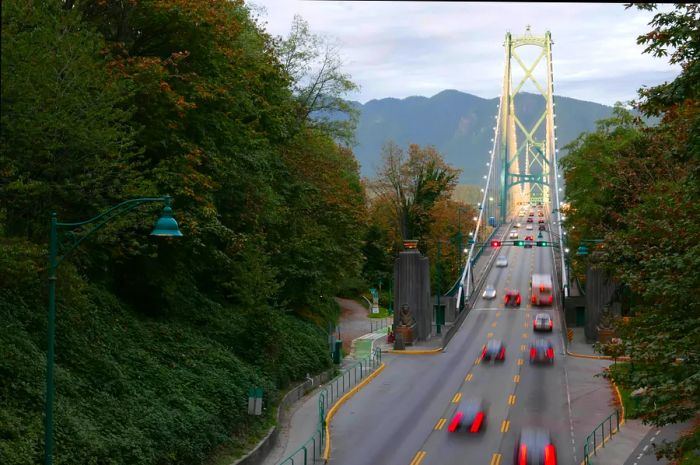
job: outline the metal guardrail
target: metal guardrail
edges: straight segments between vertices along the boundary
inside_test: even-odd
[[[620,415],[617,409],[604,420],[594,429],[592,433],[587,436],[584,444],[583,453],[584,458],[583,461],[584,465],[592,465],[591,455],[597,455],[597,449],[604,446],[607,441],[611,440],[613,435],[620,431]],[[607,440],[605,434],[605,424],[608,423],[608,435]],[[613,429],[612,417],[615,417],[615,429]],[[598,441],[598,431],[600,428],[600,441]]]
[[[318,398],[318,405],[319,411],[317,428],[310,438],[298,449],[288,457],[277,465],[308,465],[322,462],[323,448],[326,440],[325,431],[326,414],[330,407],[341,397],[380,366],[382,354],[380,349],[376,348],[369,357],[359,361],[348,367],[338,376],[326,383],[322,388]]]
[[[389,316],[382,318],[369,318],[370,326],[370,334],[381,329],[387,328],[393,321],[393,316]]]

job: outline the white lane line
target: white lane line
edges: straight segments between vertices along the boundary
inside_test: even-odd
[[[572,445],[573,453],[574,463],[577,463],[575,443],[574,436],[574,429],[573,425],[571,405],[570,394],[568,379],[568,372],[566,366],[566,360],[564,360],[564,366],[565,380],[567,399],[567,403],[569,415],[570,431],[572,441]]]
[[[658,435],[661,431],[662,430],[657,430],[655,434],[656,435]]]
[[[648,450],[649,445],[645,445],[642,450],[644,451],[642,452],[646,452],[647,448]]]

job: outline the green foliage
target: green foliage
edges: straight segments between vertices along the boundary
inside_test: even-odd
[[[0,137],[0,366],[0,455],[7,464],[40,463],[43,452],[46,316],[45,274],[49,213],[56,210],[60,222],[84,221],[128,198],[170,194],[183,238],[157,240],[148,236],[159,207],[142,207],[112,220],[60,264],[57,288],[55,464],[197,464],[222,447],[240,450],[270,423],[279,393],[291,383],[330,366],[325,329],[340,313],[332,296],[362,282],[365,194],[352,151],[335,143],[338,132],[311,119],[308,106],[299,100],[273,40],[259,28],[241,1],[147,0],[136,2],[10,0],[2,3],[2,131]],[[247,416],[247,388],[263,386],[267,410],[263,418]]]
[[[693,78],[699,63],[697,5],[676,4],[674,12],[656,15],[651,24],[655,29],[638,41],[649,44],[645,52],[663,56],[669,48],[676,48],[670,61],[683,64],[684,71],[671,83],[640,91],[639,109],[647,114],[664,116],[656,127],[648,127],[618,107],[614,118],[600,123],[595,133],[582,136],[570,147],[570,152],[561,162],[567,181],[567,199],[570,203],[566,220],[574,245],[579,239],[595,237],[606,239],[586,260],[576,259],[575,267],[581,272],[589,260],[594,260],[634,293],[635,299],[629,322],[618,322],[616,330],[630,359],[630,369],[622,375],[625,386],[631,390],[646,388],[646,394],[639,399],[638,411],[645,422],[660,426],[693,418],[700,406],[700,303],[696,297],[700,284],[700,279],[694,271],[700,267],[700,162],[700,106],[697,100],[697,79]],[[697,446],[697,439],[683,439],[664,449],[663,454],[676,457]],[[654,9],[654,5],[637,5]]]

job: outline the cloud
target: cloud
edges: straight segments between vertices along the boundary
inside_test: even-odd
[[[637,37],[649,31],[648,23],[655,13],[624,8],[622,4],[571,3],[391,2],[362,2],[275,0],[253,0],[253,4],[265,6],[267,13],[264,17],[269,34],[286,36],[295,13],[307,20],[313,33],[324,35],[338,42],[345,69],[360,87],[360,91],[348,97],[361,102],[384,97],[430,96],[449,88],[491,98],[500,95],[505,59],[503,44],[506,32],[521,35],[529,24],[534,35],[542,35],[549,29],[554,42],[552,54],[556,94],[607,104],[634,98],[638,87],[655,85],[673,79],[680,71],[680,66],[670,66],[667,60],[642,54],[644,47],[636,44]],[[670,11],[673,5],[660,5],[662,11]]]

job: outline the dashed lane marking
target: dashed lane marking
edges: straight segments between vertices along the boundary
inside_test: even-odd
[[[496,312],[496,317],[499,317],[501,314],[501,312],[499,311]]]
[[[523,343],[520,347],[520,351],[523,352],[527,351],[526,350],[526,345],[524,344]]]
[[[516,399],[516,395],[510,395],[508,401],[508,405],[515,405]]]
[[[528,338],[528,333],[523,333],[522,336],[523,340],[524,339]]]
[[[466,375],[465,380],[466,382],[471,381],[472,377],[473,379],[473,375],[474,374],[470,373]]]
[[[495,321],[490,325],[495,328],[497,326],[497,322]]]
[[[474,365],[479,365],[481,361],[481,358],[479,357],[478,356],[475,360]]]
[[[437,423],[434,428],[436,430],[441,430],[445,424],[446,423],[446,419],[445,418],[441,418]]]
[[[419,451],[411,462],[410,465],[419,465],[426,455],[426,452],[424,451]]]
[[[517,363],[518,366],[522,366],[524,364],[524,360],[522,358],[518,358]]]
[[[494,333],[493,332],[489,332],[488,334],[487,332],[487,338],[489,338],[493,337]]]
[[[502,454],[494,453],[491,460],[490,465],[500,465]],[[415,464],[410,464],[413,465]]]
[[[458,403],[462,396],[462,393],[459,393],[459,392],[455,394],[452,400],[452,403]]]
[[[503,420],[502,423],[501,428],[501,432],[503,433],[508,432],[510,424],[510,420]]]
[[[513,379],[514,383],[519,383],[520,379],[520,375],[514,375]]]

